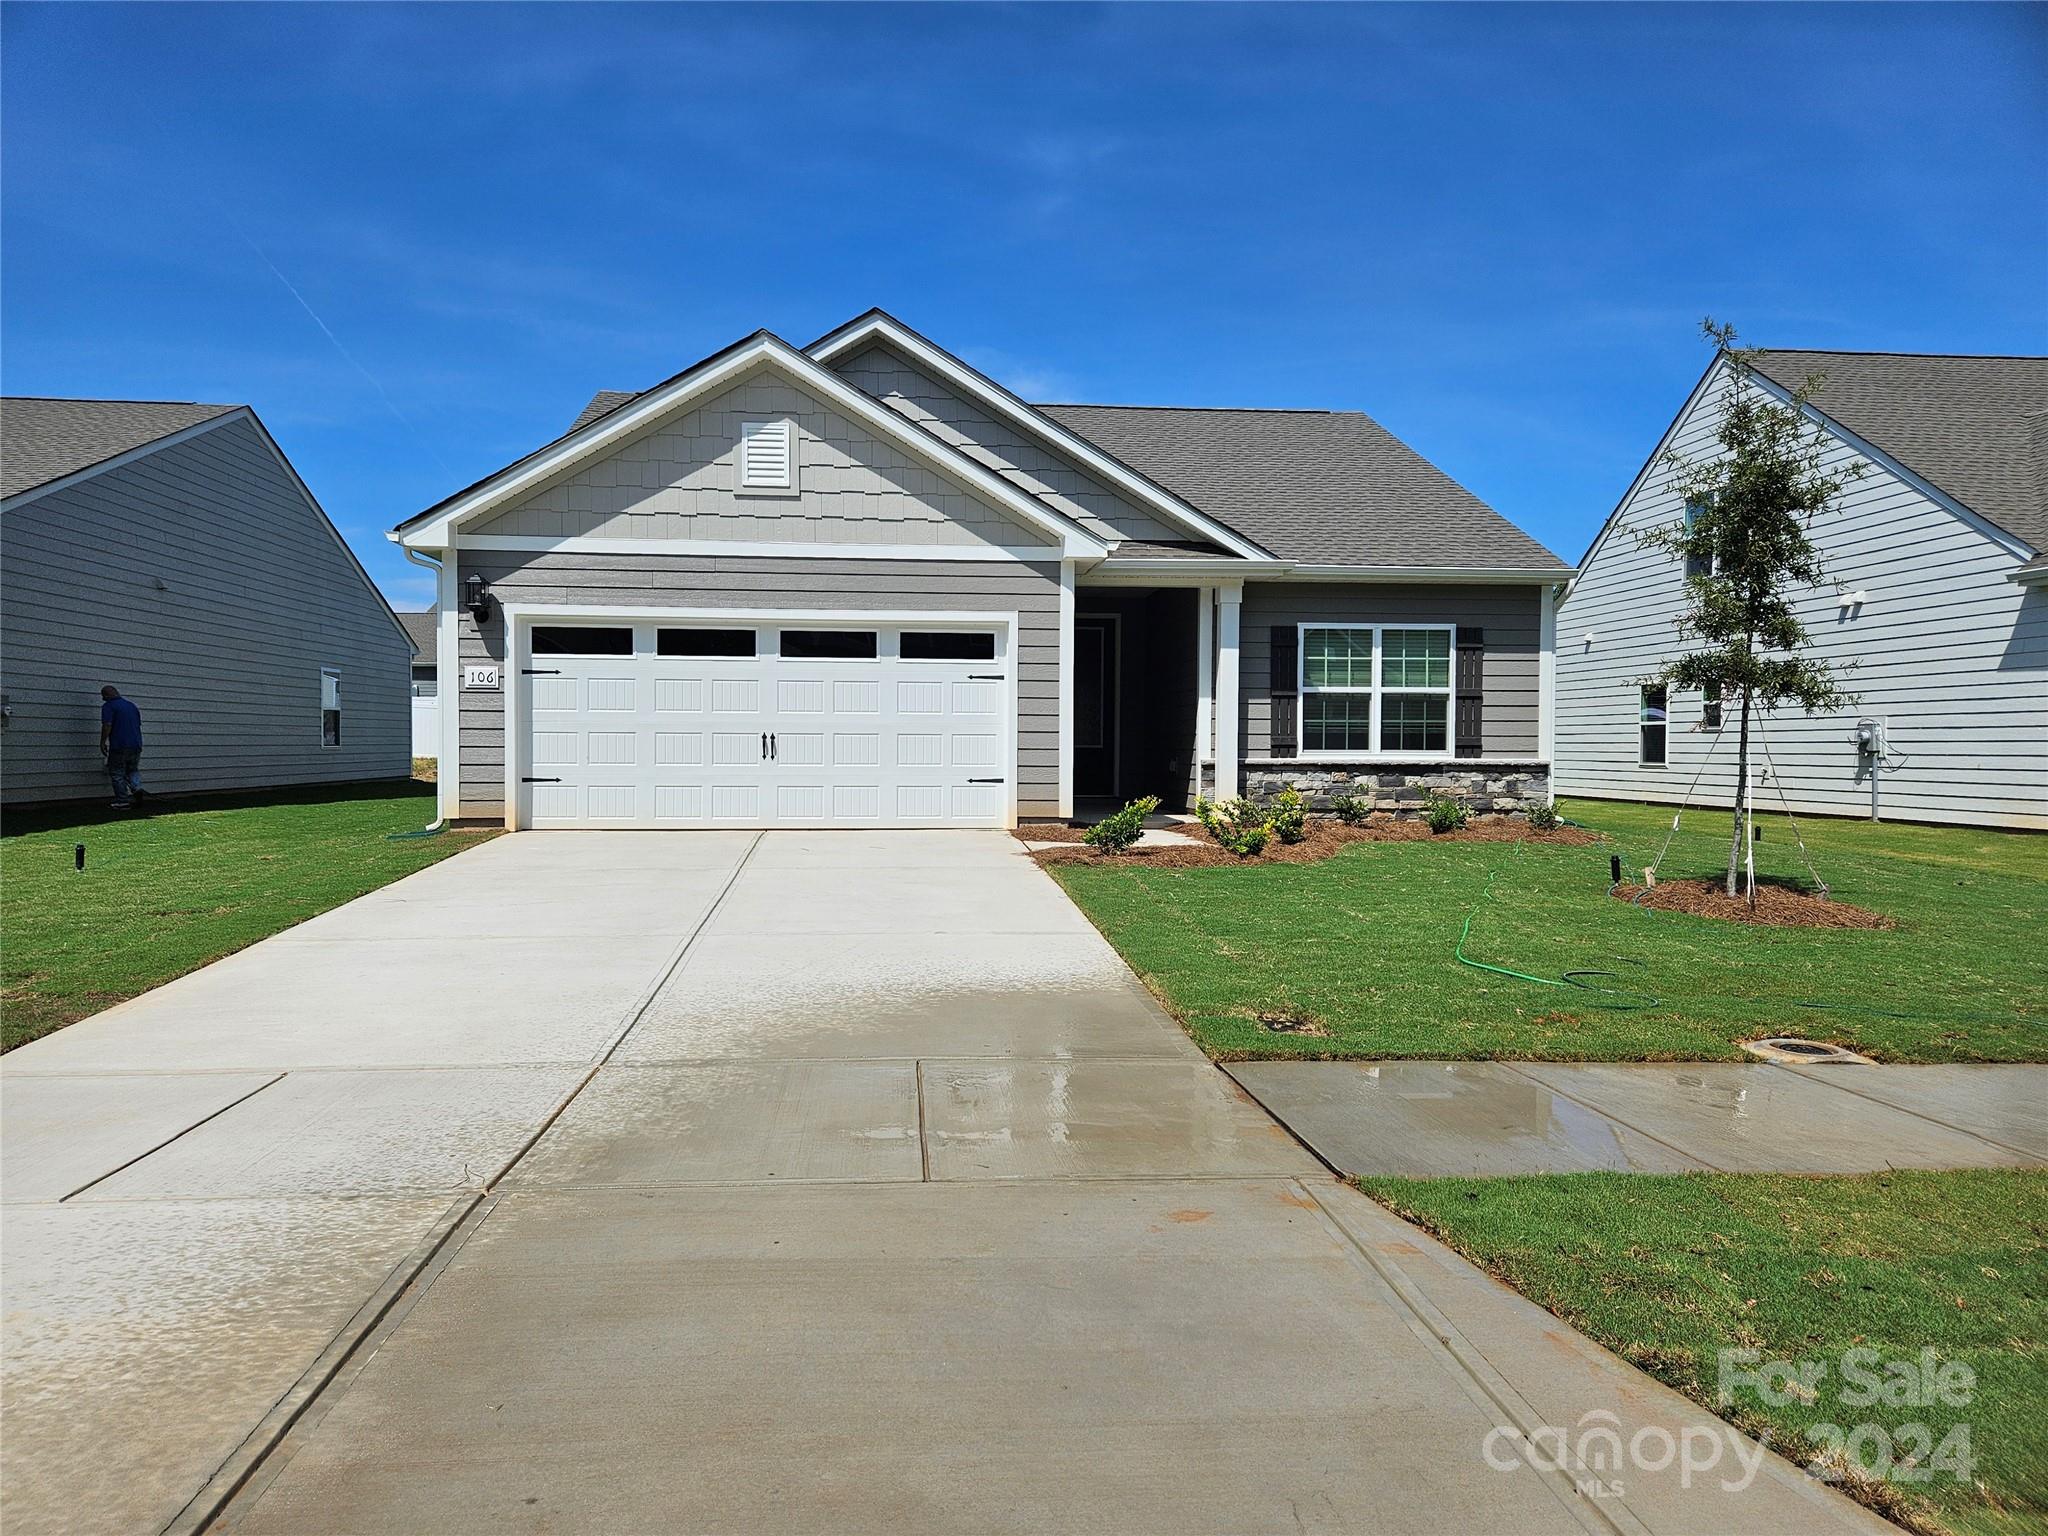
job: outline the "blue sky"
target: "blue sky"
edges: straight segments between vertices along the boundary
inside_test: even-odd
[[[799,344],[877,303],[1033,399],[1363,408],[1569,559],[1580,555],[1706,362],[1696,320],[1714,313],[1760,344],[1931,351],[2048,352],[2048,6],[690,7],[6,5],[0,106],[0,382],[7,392],[246,401],[254,405],[394,601],[420,607],[428,587],[381,536],[395,522],[556,434],[594,389],[642,387],[763,324]]]

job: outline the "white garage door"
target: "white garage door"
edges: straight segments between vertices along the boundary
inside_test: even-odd
[[[525,630],[519,679],[526,746],[519,767],[523,827],[750,827],[1001,826],[1009,822],[1012,721],[1008,636],[1004,626],[934,628],[888,623],[862,627],[666,621],[623,623],[534,624]]]

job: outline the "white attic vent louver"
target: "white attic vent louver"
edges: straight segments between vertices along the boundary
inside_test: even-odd
[[[792,426],[788,419],[771,421],[749,421],[741,424],[739,449],[742,487],[784,489],[792,487]]]

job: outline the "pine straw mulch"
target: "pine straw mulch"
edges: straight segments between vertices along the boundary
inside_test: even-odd
[[[1434,835],[1423,821],[1376,813],[1361,824],[1347,824],[1333,818],[1311,817],[1302,843],[1288,844],[1271,838],[1262,854],[1243,860],[1216,844],[1197,822],[1174,826],[1173,830],[1198,840],[1194,845],[1132,848],[1120,854],[1104,854],[1080,842],[1085,829],[1058,826],[1018,828],[1019,840],[1058,842],[1065,846],[1032,851],[1039,862],[1085,862],[1093,864],[1178,869],[1254,863],[1316,863],[1353,844],[1419,841],[1464,842],[1528,842],[1578,847],[1603,841],[1598,835],[1579,828],[1561,826],[1551,832],[1536,832],[1523,818],[1500,815],[1474,816],[1463,831]]]
[[[1744,896],[1727,896],[1723,881],[1691,878],[1661,881],[1645,895],[1641,887],[1627,884],[1615,887],[1614,896],[1649,908],[1758,925],[1870,930],[1887,930],[1897,927],[1894,918],[1781,884],[1758,881],[1756,906],[1752,909]]]

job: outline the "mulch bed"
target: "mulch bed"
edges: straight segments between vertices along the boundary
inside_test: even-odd
[[[1474,816],[1463,831],[1434,835],[1423,821],[1375,813],[1362,824],[1350,825],[1332,818],[1311,817],[1303,841],[1294,845],[1271,839],[1262,854],[1243,860],[1216,844],[1198,823],[1178,824],[1173,830],[1197,839],[1197,844],[1133,849],[1111,856],[1080,843],[1085,828],[1028,826],[1017,830],[1018,838],[1041,842],[1059,842],[1068,846],[1033,851],[1040,862],[1069,862],[1162,868],[1193,868],[1250,863],[1304,864],[1322,861],[1351,844],[1418,841],[1465,842],[1529,842],[1580,847],[1603,839],[1581,828],[1561,827],[1546,833],[1534,831],[1520,816]]]
[[[1752,908],[1744,896],[1728,897],[1722,882],[1702,879],[1663,880],[1646,894],[1640,886],[1624,885],[1615,887],[1614,897],[1659,910],[1760,925],[1872,930],[1889,930],[1897,925],[1892,917],[1777,884],[1758,883],[1756,907]]]

